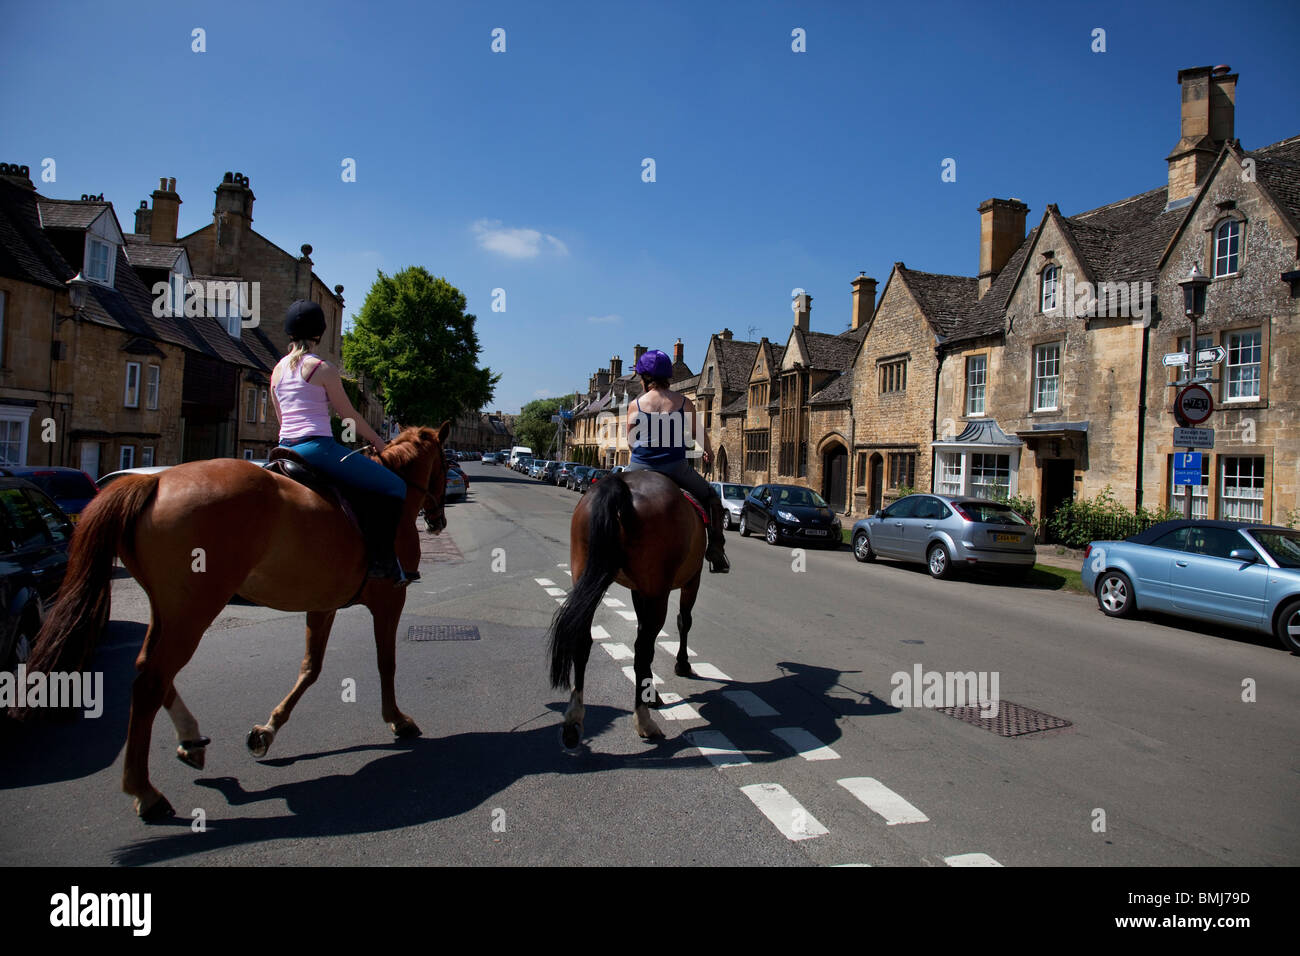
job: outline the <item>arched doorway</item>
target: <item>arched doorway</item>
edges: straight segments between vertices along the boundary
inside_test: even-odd
[[[877,453],[871,456],[869,463],[869,508],[871,515],[881,509],[883,501],[883,486],[884,482],[883,467],[883,457]]]
[[[832,510],[841,513],[847,511],[847,469],[848,455],[847,450],[843,445],[836,443],[826,450],[823,455],[823,489],[822,493]]]
[[[728,462],[725,448],[720,447],[717,452],[716,461],[717,481],[726,482],[730,480],[728,472]]]

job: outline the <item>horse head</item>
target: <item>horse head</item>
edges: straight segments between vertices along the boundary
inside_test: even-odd
[[[423,506],[427,528],[436,535],[446,528],[444,505],[446,485],[447,464],[443,447],[450,432],[450,421],[444,421],[438,429],[430,427],[410,427],[403,430],[388,443],[381,457],[382,461],[404,479],[409,485],[422,491],[424,495]]]

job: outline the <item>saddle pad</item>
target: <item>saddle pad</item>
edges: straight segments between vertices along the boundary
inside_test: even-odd
[[[707,513],[700,503],[693,495],[682,489],[682,494],[695,509],[699,515],[702,522],[707,526],[708,522],[708,518]]]

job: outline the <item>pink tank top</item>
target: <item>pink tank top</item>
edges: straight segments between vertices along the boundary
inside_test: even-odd
[[[282,368],[281,378],[275,388],[280,407],[281,416],[280,441],[317,436],[331,436],[330,412],[327,394],[323,387],[304,380],[303,371],[312,376],[320,366],[313,363],[311,368],[307,369],[307,359],[321,360],[316,355],[307,355],[297,371],[289,369],[287,357],[277,364]]]

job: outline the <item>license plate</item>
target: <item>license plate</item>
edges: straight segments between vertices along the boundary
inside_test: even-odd
[[[994,537],[995,541],[999,543],[1017,543],[1021,541],[1021,536],[1014,534],[996,534]]]
[[[79,514],[72,514],[68,516],[71,523],[76,524],[79,518]]]
[[[809,535],[824,536],[829,533],[825,530],[811,529],[807,529],[805,533]]]

